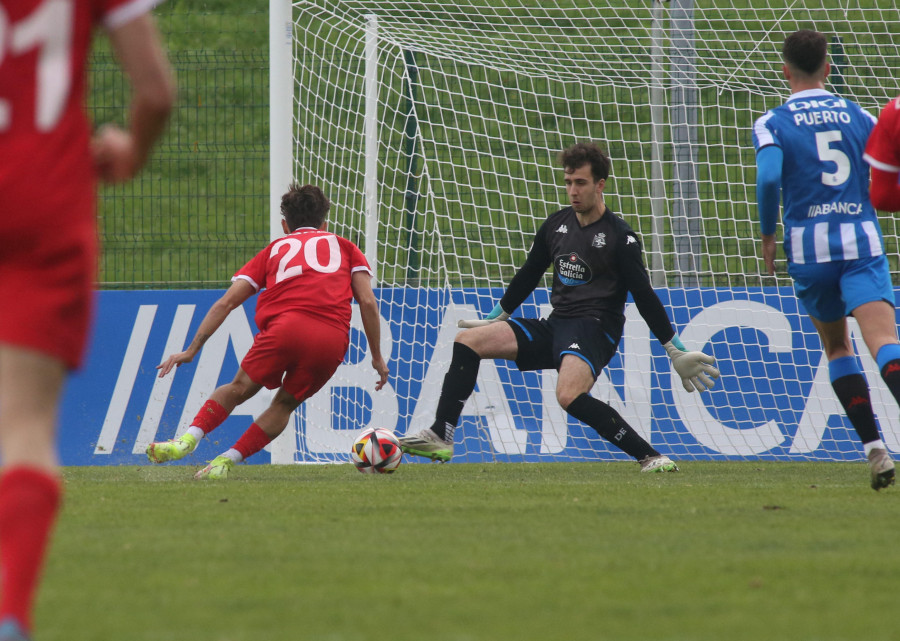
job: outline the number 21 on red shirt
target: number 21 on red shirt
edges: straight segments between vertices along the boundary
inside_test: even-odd
[[[57,124],[63,112],[72,82],[71,56],[72,34],[74,20],[72,0],[45,0],[28,16],[16,23],[11,22],[6,11],[0,5],[0,69],[5,57],[22,55],[36,48],[39,50],[34,78],[35,104],[34,125],[38,131],[49,131]],[[13,113],[10,103],[0,95],[0,132],[11,127]]]

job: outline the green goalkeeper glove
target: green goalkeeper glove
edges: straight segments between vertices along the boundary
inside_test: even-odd
[[[499,303],[494,308],[484,319],[472,320],[462,320],[458,321],[458,328],[470,328],[484,326],[500,321],[508,319],[510,315],[503,310]]]
[[[714,367],[715,359],[711,356],[699,351],[688,352],[685,348],[677,334],[664,346],[672,362],[673,367],[682,380],[684,389],[688,392],[710,390],[714,385],[714,380],[720,376],[719,370]]]

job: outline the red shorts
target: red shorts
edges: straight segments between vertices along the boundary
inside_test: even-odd
[[[254,382],[270,389],[283,388],[301,402],[316,393],[332,376],[343,360],[349,344],[349,332],[300,313],[280,315],[271,321],[266,329],[257,335],[252,346],[241,363],[241,367]]]
[[[84,355],[93,308],[97,260],[97,238],[93,215],[79,224],[62,224],[55,228],[43,229],[11,228],[0,225],[0,342],[38,351],[59,359],[70,369],[79,368]],[[69,216],[70,212],[60,210],[59,217]]]

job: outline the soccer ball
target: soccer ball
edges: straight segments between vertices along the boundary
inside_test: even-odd
[[[400,465],[402,453],[398,439],[391,431],[381,428],[368,428],[362,432],[353,444],[351,451],[351,460],[360,472],[370,474],[376,473],[387,474],[394,472]]]

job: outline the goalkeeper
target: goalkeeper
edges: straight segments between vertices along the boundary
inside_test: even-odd
[[[614,355],[623,332],[625,302],[629,292],[652,333],[663,344],[687,392],[710,390],[719,374],[712,357],[701,352],[686,352],[671,324],[665,309],[652,287],[642,259],[641,243],[626,222],[605,204],[603,195],[610,168],[609,159],[595,143],[578,143],[559,154],[570,206],[553,213],[538,229],[531,250],[496,307],[484,320],[459,322],[466,329],[456,336],[450,368],[444,380],[432,427],[399,439],[405,453],[448,462],[452,455],[454,431],[467,398],[473,393],[481,359],[511,359],[521,371],[555,368],[559,371],[556,396],[561,407],[639,462],[642,472],[677,472],[676,464],[645,441],[611,406],[588,395],[596,379]],[[551,295],[552,312],[547,319],[510,318],[510,314],[531,294],[551,264],[554,268]]]

